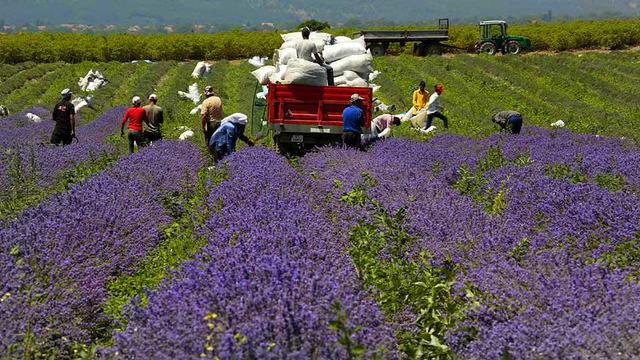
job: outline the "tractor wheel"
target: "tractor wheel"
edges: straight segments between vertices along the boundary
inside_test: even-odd
[[[497,51],[496,45],[490,42],[484,42],[479,48],[479,53],[484,53],[488,55],[495,55]]]
[[[504,48],[504,52],[505,54],[509,54],[516,55],[520,53],[521,49],[521,45],[516,41],[513,41],[513,40],[506,43]]]
[[[386,52],[386,49],[384,45],[382,44],[374,44],[370,45],[371,54],[375,57],[382,56],[384,56]]]

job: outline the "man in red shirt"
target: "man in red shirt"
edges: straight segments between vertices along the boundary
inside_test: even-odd
[[[128,120],[129,121],[128,130],[129,153],[134,153],[134,142],[137,144],[138,148],[142,147],[146,145],[145,139],[143,133],[143,124],[148,122],[145,111],[141,106],[141,98],[138,96],[134,96],[132,100],[133,107],[127,109],[123,117],[121,127],[121,137],[124,137],[124,127]]]

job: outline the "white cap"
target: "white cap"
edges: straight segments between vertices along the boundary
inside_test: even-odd
[[[154,92],[154,94],[149,95],[148,99],[151,100],[157,100],[157,96]]]
[[[67,95],[71,95],[72,93],[72,92],[69,88],[65,88],[65,89],[61,91],[61,95],[63,96]]]
[[[138,96],[134,96],[132,99],[132,104],[137,104],[141,103],[141,98]]]
[[[355,93],[351,95],[351,102],[355,102],[359,100],[364,100],[364,98],[363,98],[356,93]]]

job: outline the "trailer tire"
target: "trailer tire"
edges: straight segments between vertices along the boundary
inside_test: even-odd
[[[483,53],[489,55],[495,55],[497,51],[496,45],[491,42],[486,42],[482,44],[481,44],[478,50],[479,53]]]
[[[520,53],[521,51],[521,46],[517,41],[513,40],[511,40],[506,43],[504,47],[504,53],[507,54],[516,55]]]

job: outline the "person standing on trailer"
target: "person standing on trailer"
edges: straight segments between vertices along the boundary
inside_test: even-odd
[[[205,145],[209,146],[211,137],[221,124],[221,122],[224,117],[223,106],[220,97],[216,96],[212,86],[206,86],[204,93],[206,97],[202,104],[201,111],[201,123],[205,138]]]
[[[247,115],[240,113],[235,113],[223,119],[220,125],[210,139],[209,148],[216,162],[228,155],[235,152],[237,140],[240,139],[250,146],[254,146],[254,142],[247,137],[244,133],[248,119]]]
[[[430,96],[429,101],[427,107],[427,122],[424,128],[425,131],[430,128],[432,124],[434,118],[438,118],[442,120],[444,124],[445,129],[448,129],[448,118],[442,113],[443,109],[441,102],[441,95],[444,90],[444,86],[441,84],[436,84],[434,87],[434,93]]]
[[[334,86],[334,77],[333,68],[327,64],[321,54],[318,52],[316,44],[311,40],[309,39],[311,31],[308,27],[304,27],[301,31],[301,34],[303,39],[297,42],[296,47],[296,52],[297,58],[306,60],[311,62],[315,62],[324,67],[327,73],[328,86]]]
[[[146,145],[143,133],[143,123],[147,123],[147,120],[145,111],[141,106],[141,98],[135,95],[132,99],[132,107],[128,108],[122,119],[120,136],[124,138],[124,127],[128,120],[128,134],[129,152],[130,154],[134,152],[134,143],[140,148]]]
[[[61,92],[62,100],[56,104],[52,115],[55,125],[50,142],[56,145],[70,145],[75,135],[75,127],[76,123],[75,114],[75,108],[71,101],[72,93],[70,89],[66,88]]]
[[[514,134],[519,134],[523,123],[522,115],[516,111],[509,110],[505,111],[501,111],[494,114],[492,118],[492,121],[500,126],[501,130],[507,132]]]
[[[147,121],[145,124],[144,134],[145,140],[149,143],[153,143],[154,141],[158,141],[162,139],[161,128],[162,123],[163,125],[163,109],[157,105],[158,98],[156,94],[152,94],[148,96],[149,103],[143,107]]]
[[[344,109],[342,116],[343,120],[343,128],[342,139],[343,145],[353,148],[360,149],[361,145],[361,140],[362,128],[364,125],[364,112],[362,108],[363,102],[364,99],[355,92],[351,97],[350,101],[351,105]]]

